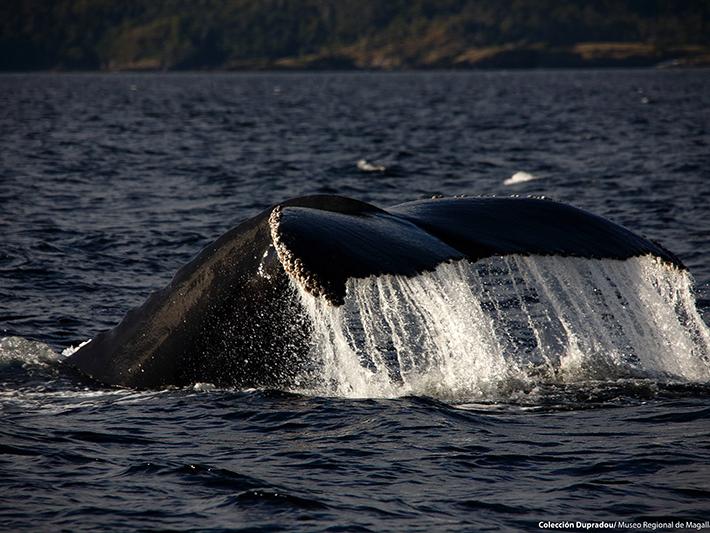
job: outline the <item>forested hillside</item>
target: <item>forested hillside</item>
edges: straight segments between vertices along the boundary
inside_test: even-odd
[[[703,64],[710,56],[710,0],[231,0],[4,0],[0,5],[0,70],[62,69],[190,69],[291,68],[433,68],[652,65],[660,63]]]

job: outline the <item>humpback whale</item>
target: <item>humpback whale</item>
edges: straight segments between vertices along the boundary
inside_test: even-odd
[[[129,312],[115,328],[99,334],[69,357],[66,363],[88,378],[106,385],[142,388],[181,386],[206,381],[221,386],[252,387],[283,387],[308,361],[312,326],[304,315],[295,290],[295,285],[336,307],[343,303],[348,279],[390,274],[410,277],[434,269],[442,263],[516,254],[622,259],[649,254],[682,270],[683,263],[664,247],[604,218],[575,207],[547,199],[482,197],[451,197],[412,201],[384,209],[342,196],[318,195],[290,199],[266,210],[225,233],[179,270],[167,286],[151,295],[143,305]]]

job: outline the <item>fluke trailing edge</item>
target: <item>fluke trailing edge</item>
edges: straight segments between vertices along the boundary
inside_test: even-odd
[[[283,387],[308,361],[311,327],[290,278],[310,293],[337,306],[344,301],[347,279],[391,274],[409,276],[434,269],[443,262],[465,259],[472,262],[495,255],[551,255],[619,259],[650,254],[679,268],[685,268],[677,258],[662,247],[610,221],[571,206],[547,200],[520,198],[442,198],[409,202],[386,209],[343,197],[319,195],[293,199],[272,207],[232,229],[202,251],[194,260],[179,270],[168,286],[150,296],[142,306],[129,312],[118,326],[97,336],[68,359],[67,363],[100,383],[140,388],[150,388],[204,382],[242,387]]]

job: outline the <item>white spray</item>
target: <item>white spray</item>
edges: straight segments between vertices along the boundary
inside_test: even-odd
[[[348,281],[345,305],[335,307],[301,289],[300,295],[314,327],[312,355],[317,363],[315,393],[352,397],[389,397],[415,394],[455,400],[496,399],[512,391],[542,383],[575,383],[587,380],[610,380],[622,378],[647,378],[663,381],[710,382],[710,332],[696,310],[690,275],[648,256],[621,261],[548,256],[506,256],[472,263],[465,261],[442,264],[434,271],[413,277],[383,276]]]

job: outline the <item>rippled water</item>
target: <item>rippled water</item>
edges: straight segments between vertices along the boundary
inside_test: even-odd
[[[624,520],[706,519],[710,480],[710,386],[702,382],[660,382],[644,378],[611,378],[573,383],[543,383],[498,397],[441,401],[425,397],[351,399],[262,391],[225,391],[198,384],[194,389],[142,392],[90,388],[62,370],[56,354],[113,325],[203,247],[239,221],[280,200],[305,193],[339,193],[385,206],[434,194],[542,194],[589,209],[660,242],[681,257],[694,276],[699,310],[708,322],[710,294],[710,71],[666,71],[368,74],[4,75],[0,77],[0,321],[0,528],[11,530],[149,529],[434,530],[534,529],[540,520]]]

